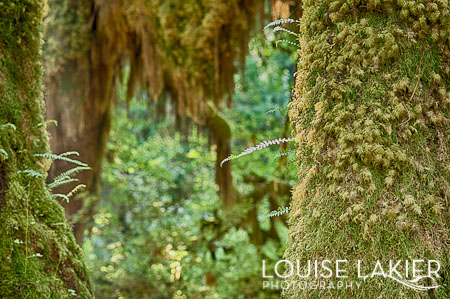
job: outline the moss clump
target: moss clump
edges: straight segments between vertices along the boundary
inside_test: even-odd
[[[441,264],[441,287],[434,292],[417,292],[388,279],[374,279],[366,281],[359,289],[317,289],[313,290],[289,289],[283,293],[290,298],[376,298],[444,298],[449,296],[449,243],[450,219],[449,210],[450,188],[450,67],[450,14],[448,1],[330,1],[318,1],[305,1],[301,28],[300,49],[294,100],[290,108],[290,116],[295,129],[298,146],[297,157],[300,162],[299,183],[295,189],[290,220],[289,243],[286,258],[293,260],[347,259],[351,261],[362,260],[365,265],[378,261],[425,259],[439,260]]]
[[[66,222],[63,209],[51,196],[45,186],[45,176],[50,162],[36,157],[35,153],[48,152],[48,136],[43,123],[44,104],[41,84],[42,70],[39,60],[41,43],[40,32],[42,9],[42,1],[34,0],[0,1],[0,147],[1,151],[0,168],[0,298],[70,298],[75,295],[81,298],[90,298],[90,288],[84,265],[81,261],[81,252],[74,240],[70,227]]]

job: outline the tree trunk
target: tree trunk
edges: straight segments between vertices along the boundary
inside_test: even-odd
[[[0,298],[68,298],[75,296],[82,298],[91,298],[90,287],[80,249],[76,243],[70,227],[66,221],[63,208],[54,200],[45,185],[45,177],[51,161],[35,155],[49,152],[48,139],[43,116],[44,108],[42,89],[42,67],[40,63],[40,52],[41,42],[40,35],[43,6],[42,1],[34,0],[12,0],[0,3],[0,170]]]
[[[245,57],[250,28],[262,3],[254,0],[226,1],[195,1],[158,1],[116,0],[112,1],[90,0],[49,0],[50,12],[46,22],[46,85],[49,91],[46,99],[48,110],[46,119],[58,121],[58,127],[50,127],[52,153],[79,151],[81,160],[89,165],[93,170],[80,173],[77,177],[86,186],[90,194],[96,194],[106,141],[109,134],[110,112],[115,91],[115,76],[121,77],[127,58],[130,66],[127,99],[131,100],[136,86],[147,87],[152,98],[156,101],[162,92],[168,94],[177,107],[177,117],[188,115],[197,123],[204,124],[208,115],[208,101],[212,100],[217,105],[233,89],[235,68],[232,62],[239,57]],[[78,243],[82,242],[84,227],[83,199],[79,197],[68,202],[61,201],[68,216],[75,222],[75,233]],[[221,191],[228,203],[235,200],[230,170],[228,165],[222,169],[217,167],[216,175]],[[63,162],[56,162],[48,175],[53,178],[66,170],[68,166]],[[229,145],[223,141],[218,142],[219,159],[230,152]],[[56,191],[62,193],[70,190],[73,186],[67,185]],[[199,13],[186,14],[188,8]]]
[[[288,280],[290,286],[283,294],[290,298],[447,298],[449,294],[449,242],[450,220],[449,209],[450,187],[450,79],[449,74],[450,52],[449,48],[450,20],[448,1],[369,1],[325,1],[304,1],[300,30],[300,47],[295,92],[290,114],[295,129],[299,167],[299,181],[294,192],[289,222],[288,248],[284,257],[294,262],[299,259],[301,275],[305,272],[308,260],[348,260],[347,264],[341,264],[349,276],[343,282],[360,281],[362,287],[325,289],[303,289],[292,285],[303,280],[294,274]],[[437,260],[441,263],[440,277],[433,284],[442,286],[433,291],[416,291],[391,279],[377,276],[364,281],[355,277],[357,260],[361,260],[361,275],[371,274],[378,259],[386,273],[389,268],[389,260]],[[409,278],[405,279],[405,262],[398,268],[403,269],[403,280],[411,280],[411,266],[409,270]],[[431,280],[422,279],[415,284],[431,286]],[[332,278],[318,280],[337,283],[334,272]],[[305,281],[314,282],[314,276]]]
[[[213,136],[212,138],[216,146],[215,178],[217,184],[219,188],[219,193],[222,199],[225,208],[230,208],[236,204],[237,192],[234,187],[230,163],[226,163],[221,166],[221,161],[231,155],[231,148],[230,143],[232,135],[231,128],[227,121],[215,107],[211,106],[210,109],[210,115],[207,119],[206,126],[209,129]]]
[[[114,86],[114,68],[119,58],[121,49],[114,40],[110,40],[99,27],[100,17],[111,18],[107,11],[100,16],[98,10],[90,0],[83,0],[64,10],[62,4],[51,4],[51,9],[55,10],[50,17],[48,31],[55,36],[47,36],[49,45],[46,54],[47,74],[45,84],[49,91],[46,97],[47,119],[57,121],[58,125],[49,127],[51,139],[51,149],[53,153],[59,154],[70,151],[77,151],[80,155],[80,160],[89,165],[93,170],[81,172],[77,175],[78,183],[86,184],[86,190],[90,194],[96,195],[100,179],[101,166],[110,129],[110,118]],[[69,219],[73,221],[74,215],[78,216],[74,224],[74,231],[77,242],[82,243],[85,224],[85,218],[89,215],[83,215],[83,197],[75,197],[68,202],[61,200],[63,206]],[[52,52],[52,38],[57,40],[58,34],[80,34],[71,43],[68,51],[71,55],[63,58]],[[54,178],[69,169],[70,165],[64,161],[55,161],[49,173],[50,179]],[[74,14],[78,17],[75,22],[78,28],[68,27],[63,29],[62,33],[50,26],[61,26],[58,22],[72,19]],[[68,193],[75,185],[67,184],[58,188],[57,193]],[[57,60],[58,65],[51,65],[52,60]]]

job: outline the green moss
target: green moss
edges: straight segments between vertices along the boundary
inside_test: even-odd
[[[48,152],[48,136],[43,125],[44,104],[41,84],[42,68],[39,62],[41,45],[40,34],[42,3],[36,0],[0,2],[0,103],[0,147],[6,151],[8,157],[0,162],[0,179],[3,189],[0,195],[0,286],[0,298],[71,298],[70,288],[81,298],[90,298],[90,289],[80,249],[75,243],[70,226],[66,222],[63,209],[51,196],[45,186],[45,174],[48,169],[49,162],[35,157],[35,153]],[[33,176],[23,172],[26,168],[42,174]]]
[[[373,264],[378,260],[435,259],[441,262],[443,276],[449,277],[449,254],[448,243],[450,223],[448,204],[450,196],[449,173],[445,170],[450,161],[450,118],[450,79],[448,70],[450,19],[448,3],[441,1],[435,2],[437,9],[429,2],[424,12],[419,1],[378,2],[369,0],[363,7],[355,3],[354,9],[348,9],[346,2],[340,1],[305,2],[301,30],[299,61],[294,101],[291,105],[290,115],[294,125],[298,145],[299,183],[294,192],[290,222],[289,243],[286,258],[293,260],[336,259],[365,260]],[[442,285],[435,293],[417,292],[386,279],[364,283],[359,290],[312,290],[290,289],[283,292],[287,298],[421,298],[428,297],[445,298],[450,292],[448,283],[443,279],[437,282]],[[431,37],[424,32],[434,32]]]

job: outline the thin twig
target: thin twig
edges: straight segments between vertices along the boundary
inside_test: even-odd
[[[408,114],[408,119],[400,124],[398,125],[400,126],[409,122],[410,120],[410,113],[406,105],[403,103],[404,106]]]

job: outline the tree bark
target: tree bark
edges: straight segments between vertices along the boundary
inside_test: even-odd
[[[85,0],[78,3],[66,11],[61,12],[60,19],[68,19],[72,17],[72,9],[78,12],[76,23],[80,24],[81,28],[67,28],[66,31],[80,30],[83,35],[78,37],[79,41],[73,41],[73,55],[63,59],[59,57],[57,66],[53,66],[47,63],[48,70],[45,83],[49,91],[46,97],[47,119],[57,121],[58,125],[49,127],[52,152],[59,154],[70,151],[77,151],[80,155],[80,160],[89,165],[93,170],[81,172],[77,175],[78,183],[86,184],[86,192],[96,196],[99,184],[101,168],[107,139],[109,135],[110,127],[111,109],[114,91],[114,69],[121,54],[120,41],[111,40],[104,33],[105,19],[112,18],[108,11],[101,14],[92,1]],[[65,209],[67,215],[73,222],[75,236],[78,243],[82,243],[86,217],[83,213],[83,197],[76,197],[67,202],[63,200],[59,201]],[[66,161],[55,161],[49,173],[51,179],[66,171],[70,166]],[[67,184],[58,188],[55,192],[60,193],[68,193],[75,185]],[[47,60],[55,59],[50,49],[46,52]],[[55,17],[48,22],[54,22],[53,26],[59,26]],[[56,4],[49,9],[60,9]],[[48,35],[49,44],[52,40]],[[78,216],[75,222],[73,216]],[[119,23],[123,20],[117,19]]]
[[[283,293],[286,298],[446,298],[449,294],[449,246],[450,217],[449,210],[450,186],[450,79],[449,74],[450,52],[449,46],[450,20],[448,1],[304,1],[300,28],[300,47],[294,100],[289,111],[295,132],[299,165],[299,181],[294,192],[289,220],[288,246],[285,257],[293,262],[300,260],[302,274],[309,260],[347,260],[348,277],[342,282],[361,281],[361,288],[304,289],[292,285],[303,280],[294,274],[288,280],[290,287]],[[361,260],[361,274],[371,273],[378,259],[388,271],[389,260],[438,260],[442,266],[434,285],[442,285],[434,291],[416,291],[390,279],[377,276],[363,281],[357,279],[355,269],[356,261]],[[315,280],[312,276],[305,280],[312,283],[322,280],[337,283],[334,273],[332,278]],[[431,285],[429,280],[423,279],[416,284]]]
[[[63,209],[52,197],[45,184],[45,177],[51,161],[35,155],[49,152],[49,141],[44,120],[44,105],[42,89],[42,67],[40,63],[41,40],[40,35],[43,6],[42,1],[34,0],[13,0],[0,3],[0,158],[0,298],[69,298],[73,296],[84,298],[91,298],[90,285],[82,259],[82,253],[75,241],[72,231],[65,218]]]
[[[210,109],[210,115],[207,119],[206,126],[209,129],[213,136],[212,138],[216,146],[215,180],[219,188],[219,193],[222,199],[225,208],[229,208],[236,204],[237,198],[237,191],[234,187],[230,163],[226,163],[221,166],[220,163],[226,158],[231,155],[231,147],[230,145],[232,134],[230,126],[227,121],[215,107],[211,106]]]

